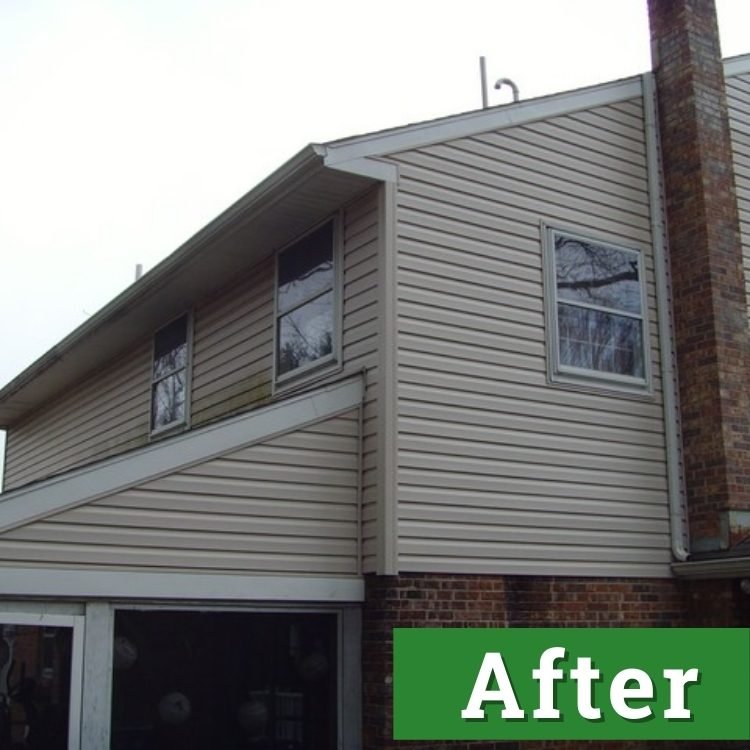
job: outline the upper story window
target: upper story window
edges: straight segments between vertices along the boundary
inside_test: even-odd
[[[547,229],[547,267],[548,271],[551,377],[557,380],[584,378],[641,387],[648,385],[648,370],[647,335],[642,257],[638,251],[552,229]]]
[[[337,321],[336,259],[334,222],[330,221],[280,253],[277,260],[276,311],[276,378],[282,380],[333,361],[336,357]]]
[[[183,315],[158,331],[154,338],[151,396],[151,428],[153,432],[185,424],[187,420],[187,398],[189,355],[188,328],[188,315]]]

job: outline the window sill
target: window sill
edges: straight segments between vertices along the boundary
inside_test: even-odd
[[[286,394],[315,384],[343,370],[343,366],[339,360],[332,355],[323,361],[313,363],[297,371],[293,371],[276,378],[274,385],[274,393],[281,393]]]
[[[187,421],[181,421],[179,422],[171,423],[150,431],[149,438],[152,441],[164,438],[187,431],[189,428]]]
[[[572,390],[584,393],[609,397],[620,397],[643,401],[653,401],[655,397],[652,381],[645,381],[621,379],[614,377],[609,377],[592,372],[591,374],[577,373],[572,373],[564,371],[556,371],[548,374],[547,380],[550,386],[566,390]]]

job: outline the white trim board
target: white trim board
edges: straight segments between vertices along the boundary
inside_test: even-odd
[[[189,573],[174,573],[27,568],[0,568],[0,596],[22,596],[118,600],[123,599],[151,599],[168,600],[254,602],[263,601],[276,602],[347,602],[352,603],[364,601],[364,582],[361,577],[259,576]]]
[[[325,144],[325,165],[331,168],[342,162],[355,162],[365,157],[381,156],[488,131],[526,123],[635,98],[642,96],[641,78],[637,76],[622,80],[553,95],[447,117],[342,140]]]
[[[188,467],[330,418],[359,406],[363,400],[364,388],[362,375],[357,376],[284,400],[239,416],[156,443],[142,449],[88,466],[0,496],[0,533],[30,522],[129,488]]]
[[[341,171],[348,172],[362,176],[371,178],[385,182],[397,182],[398,178],[398,166],[394,164],[374,158],[356,158],[349,161],[333,161],[329,163],[327,156],[324,162],[325,166]]]
[[[746,54],[728,59],[724,61],[724,73],[725,77],[736,75],[740,75],[746,73],[750,73],[750,54]]]

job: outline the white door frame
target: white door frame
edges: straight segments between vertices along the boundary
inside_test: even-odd
[[[83,651],[85,631],[85,619],[82,615],[56,614],[44,611],[25,611],[20,604],[18,610],[0,610],[0,624],[28,625],[42,627],[68,627],[72,629],[71,674],[69,708],[68,746],[70,750],[76,750],[80,747],[81,729],[81,702],[83,678]]]

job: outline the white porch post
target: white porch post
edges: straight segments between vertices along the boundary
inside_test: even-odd
[[[108,603],[95,603],[86,604],[85,619],[83,687],[82,693],[81,750],[104,750],[110,747],[110,735],[114,622],[113,609]]]

